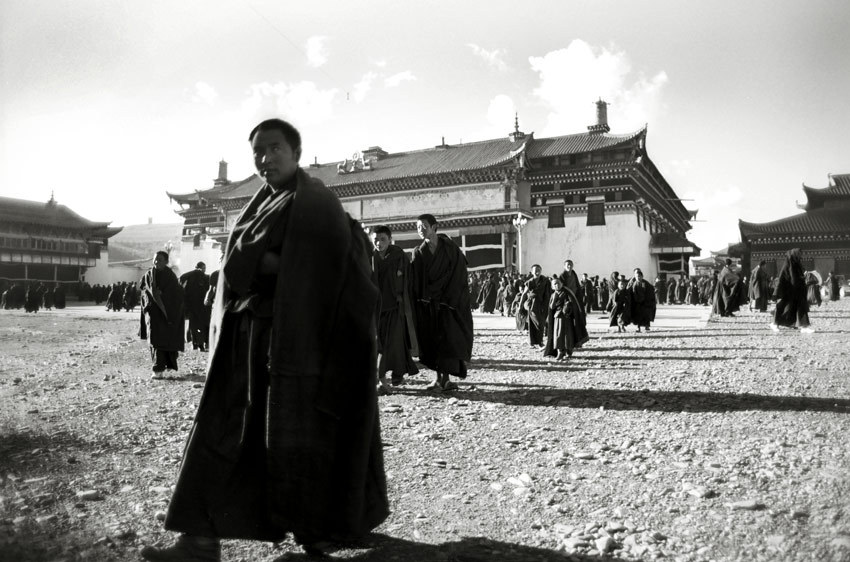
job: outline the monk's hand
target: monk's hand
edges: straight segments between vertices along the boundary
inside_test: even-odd
[[[263,255],[260,265],[260,273],[265,274],[276,274],[279,272],[280,264],[280,256],[276,253],[267,251]]]

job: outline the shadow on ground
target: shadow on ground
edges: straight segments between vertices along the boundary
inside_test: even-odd
[[[501,542],[481,537],[464,538],[456,542],[448,542],[435,545],[410,541],[383,535],[373,535],[367,546],[369,550],[350,551],[338,554],[340,560],[355,562],[376,562],[390,560],[407,560],[419,562],[562,562],[569,560],[580,562],[623,562],[622,558],[605,555],[589,556],[574,554],[569,558],[561,551]],[[289,553],[275,559],[275,562],[302,561],[315,560],[300,554]]]
[[[514,406],[536,406],[615,410],[644,410],[655,412],[721,412],[757,410],[762,411],[805,411],[850,414],[850,399],[791,396],[778,396],[743,393],[739,394],[716,392],[601,389],[587,388],[559,389],[542,387],[536,388],[515,388],[504,390],[489,390],[490,384],[486,383],[477,384],[475,391],[465,391],[463,382],[457,392],[443,393],[407,388],[393,389],[393,393],[410,394],[427,394],[473,401],[498,403]]]

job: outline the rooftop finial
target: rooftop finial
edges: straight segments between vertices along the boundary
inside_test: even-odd
[[[597,121],[595,125],[588,126],[588,130],[592,134],[608,133],[610,130],[607,120],[607,107],[608,103],[604,101],[600,98],[595,103],[597,109],[596,110]]]
[[[518,118],[518,113],[519,112],[515,113],[515,133],[519,133]]]

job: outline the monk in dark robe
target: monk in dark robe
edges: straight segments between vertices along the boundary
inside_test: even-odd
[[[609,327],[618,327],[618,333],[626,331],[625,327],[631,323],[631,311],[632,307],[631,298],[631,291],[627,289],[625,281],[621,279],[618,283],[618,287],[611,296],[611,301],[612,305],[609,317]]]
[[[452,391],[458,388],[456,383],[450,380],[450,376],[465,378],[473,347],[473,323],[469,300],[468,278],[466,257],[457,245],[447,236],[438,233],[437,219],[432,215],[424,214],[417,217],[417,231],[423,243],[414,250],[412,265],[412,294],[415,304],[416,330],[421,363],[436,372],[436,379],[427,387],[432,390]]]
[[[347,216],[335,194],[297,167],[301,151],[300,133],[287,122],[275,118],[259,124],[249,136],[258,173],[266,181],[239,215],[230,233],[219,275],[210,333],[210,351],[206,383],[165,522],[166,529],[184,533],[171,548],[146,547],[140,552],[146,560],[220,560],[220,538],[281,542],[290,532],[309,556],[323,556],[332,542],[357,540],[386,519],[388,508],[375,388],[378,291],[372,282],[369,260],[371,245],[360,224]]]
[[[180,276],[180,284],[184,291],[184,296],[186,315],[188,319],[188,330],[192,344],[194,350],[207,351],[208,328],[204,303],[205,297],[209,289],[209,277],[205,274],[206,266],[203,262],[198,262],[192,271],[187,272]]]
[[[631,314],[631,322],[637,326],[637,332],[640,332],[642,327],[649,332],[651,322],[655,320],[656,306],[654,288],[650,283],[643,278],[642,272],[638,267],[634,271],[634,276],[630,283],[632,307]]]
[[[378,225],[372,232],[372,240],[374,247],[372,255],[372,278],[380,294],[380,315],[378,323],[378,394],[388,394],[385,384],[385,374],[390,371],[392,384],[396,386],[402,384],[405,374],[416,375],[419,371],[411,356],[418,355],[411,300],[409,295],[410,279],[410,261],[407,254],[400,247],[392,244],[392,232],[386,225]]]
[[[822,300],[820,292],[820,284],[819,279],[813,271],[805,272],[805,278],[807,289],[807,298],[809,305],[815,305],[819,306],[822,304]]]
[[[542,347],[544,332],[547,320],[551,286],[548,278],[541,275],[542,269],[540,265],[536,264],[531,267],[532,277],[526,282],[525,289],[526,298],[524,305],[528,314],[528,324],[529,342],[531,347]]]
[[[184,350],[183,328],[184,324],[183,291],[174,272],[168,267],[169,253],[159,250],[155,255],[152,268],[143,276],[140,285],[142,300],[139,335],[142,340],[149,340],[151,356],[153,363],[152,369],[153,373],[152,378],[161,378],[164,370],[178,370],[177,360],[179,352]]]
[[[666,300],[667,304],[676,304],[678,290],[677,288],[678,284],[676,278],[669,278],[667,285],[667,298]]]
[[[585,302],[583,289],[577,274],[574,269],[574,265],[571,259],[567,259],[564,263],[564,270],[559,276],[564,287],[570,290],[577,296],[584,307]]]
[[[800,250],[795,247],[786,254],[786,261],[778,277],[775,292],[777,302],[774,314],[774,321],[770,326],[772,330],[777,331],[779,326],[800,328],[801,332],[806,333],[814,332],[810,325],[808,313],[809,309],[805,279]]]
[[[738,289],[739,276],[732,270],[732,260],[727,258],[725,266],[721,271],[716,284],[712,307],[712,313],[724,317],[734,317],[734,312],[739,311],[739,302]]]
[[[764,268],[766,263],[764,260],[761,260],[756,268],[752,270],[749,285],[750,308],[761,312],[766,312],[767,310],[769,291],[769,276]]]
[[[656,300],[657,304],[666,304],[666,284],[660,277],[656,277],[654,288]]]
[[[492,314],[496,308],[496,304],[498,291],[498,284],[495,273],[491,273],[483,283],[478,298],[478,303],[480,312]]]
[[[57,283],[54,292],[54,304],[57,309],[64,309],[66,306],[66,296],[64,287],[61,284]]]
[[[834,272],[829,272],[824,284],[828,288],[830,299],[830,301],[838,301],[840,298],[840,283],[837,277],[832,273]]]
[[[558,276],[552,276],[550,283],[551,292],[548,305],[546,336],[547,336],[546,345],[544,349],[544,356],[551,356],[559,360],[564,360],[572,356],[574,350],[581,347],[589,338],[586,328],[586,315],[577,296],[571,291],[563,286]]]

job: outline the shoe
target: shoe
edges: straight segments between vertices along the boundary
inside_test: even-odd
[[[394,386],[399,386],[403,384],[404,384],[404,378],[402,377],[392,377],[391,380],[391,385]]]
[[[772,323],[768,325],[771,327],[769,328],[775,332],[779,332],[778,324]]]
[[[377,395],[380,396],[386,396],[390,394],[390,393],[386,385],[385,385],[381,383],[377,384]]]
[[[146,560],[157,562],[221,562],[221,549],[220,542],[216,539],[181,535],[172,547],[160,548],[146,545],[140,552],[141,557]]]
[[[800,329],[801,334],[802,333],[806,333],[808,334],[815,333],[815,331],[813,328],[809,327],[804,327]]]
[[[454,382],[450,381],[446,381],[444,385],[442,387],[443,392],[446,392],[458,390],[458,385]]]
[[[442,385],[441,384],[440,379],[436,379],[430,383],[426,386],[426,390],[437,390],[442,389]]]

